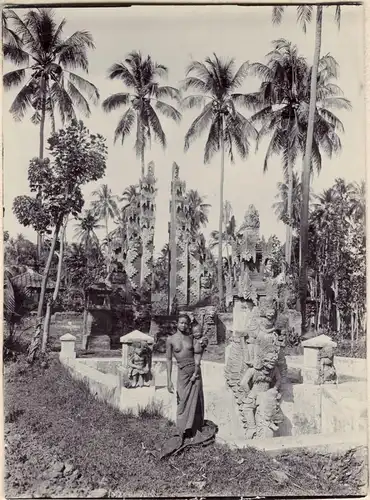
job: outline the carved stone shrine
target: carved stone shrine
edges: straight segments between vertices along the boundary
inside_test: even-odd
[[[247,438],[251,439],[272,437],[276,436],[283,417],[279,404],[281,386],[285,379],[287,371],[284,349],[285,343],[285,330],[277,326],[278,304],[278,288],[272,277],[270,266],[271,252],[270,239],[267,243],[259,238],[259,215],[254,206],[250,205],[244,218],[242,239],[234,244],[232,250],[233,254],[232,259],[233,268],[230,272],[227,301],[233,301],[233,334],[229,345],[225,368],[226,382],[233,392]]]

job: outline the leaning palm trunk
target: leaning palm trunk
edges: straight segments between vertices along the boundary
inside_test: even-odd
[[[223,231],[223,201],[224,179],[224,118],[222,115],[221,132],[221,160],[220,183],[220,203],[219,226],[219,231],[218,254],[218,276],[219,298],[219,305],[221,312],[223,309],[223,304],[224,300],[223,293],[223,274],[222,251],[223,237],[222,239]]]
[[[57,274],[56,284],[54,290],[52,298],[47,302],[47,306],[43,329],[42,343],[41,348],[41,353],[44,354],[46,353],[47,345],[49,337],[52,309],[56,301],[58,296],[61,283],[62,269],[63,265],[65,233],[66,232],[67,220],[63,225],[60,236],[60,247]]]
[[[300,295],[302,322],[302,331],[306,332],[306,306],[307,296],[308,238],[309,196],[310,185],[311,161],[314,123],[316,108],[317,82],[318,67],[319,63],[321,46],[322,24],[322,6],[317,6],[316,24],[315,47],[314,58],[311,76],[310,98],[306,144],[305,153],[303,161],[302,182],[302,199],[301,212],[300,233],[301,255],[300,282]]]
[[[292,210],[293,186],[293,167],[291,159],[289,157],[288,164],[288,189],[287,210],[288,224],[286,230],[286,254],[285,256],[288,268],[289,269],[291,265],[292,245],[292,221],[293,217]]]
[[[61,226],[62,226],[62,219],[60,219],[54,228],[54,231],[50,249],[43,275],[39,300],[37,314],[37,319],[36,326],[35,335],[30,345],[28,352],[28,360],[31,364],[34,360],[36,355],[39,348],[44,305],[46,292],[47,283],[50,271],[52,261],[54,254],[56,244]]]
[[[40,89],[41,91],[41,114],[39,134],[39,157],[41,161],[43,159],[44,149],[44,135],[46,112],[46,85],[45,78],[44,75],[41,79]],[[41,260],[41,255],[43,243],[42,233],[38,232],[37,235],[37,249],[38,259]],[[40,186],[38,193],[38,197],[40,205],[42,202],[42,191]]]

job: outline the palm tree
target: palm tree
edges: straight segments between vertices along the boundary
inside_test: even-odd
[[[298,56],[297,47],[283,38],[274,42],[274,50],[268,54],[269,59],[266,65],[259,63],[255,63],[250,66],[250,71],[263,79],[259,91],[250,95],[252,108],[259,110],[251,118],[252,123],[259,123],[263,126],[259,132],[257,146],[265,136],[272,136],[266,153],[263,171],[267,171],[269,159],[274,155],[282,155],[284,175],[287,179],[288,189],[288,208],[286,216],[287,233],[286,242],[286,260],[289,267],[291,261],[292,227],[290,220],[292,216],[293,202],[293,172],[295,163],[299,154],[304,154],[307,125],[307,114],[310,96],[309,89],[310,69],[303,57]],[[333,107],[350,109],[350,104],[348,100],[341,96],[341,89],[330,81],[337,76],[337,62],[330,56],[324,56],[320,62],[318,80],[318,98],[315,119],[317,124],[313,139],[312,158],[311,167],[315,164],[317,171],[321,170],[321,150],[327,153],[329,157],[340,149],[340,142],[337,132],[343,131],[343,123],[328,109]]]
[[[6,13],[6,23],[11,18],[14,28],[13,32],[21,43],[21,52],[14,50],[8,53],[8,58],[18,66],[25,62],[26,66],[9,72],[4,75],[3,80],[5,90],[24,84],[14,100],[10,109],[14,119],[19,120],[23,119],[28,109],[32,108],[36,111],[32,121],[40,125],[39,156],[42,160],[44,151],[44,132],[46,115],[49,114],[54,124],[54,109],[58,110],[63,124],[76,118],[75,107],[79,108],[86,116],[90,116],[90,108],[87,98],[96,103],[99,97],[98,89],[91,83],[71,70],[79,69],[88,72],[87,50],[94,47],[92,36],[88,31],[77,31],[64,40],[62,36],[66,21],[62,20],[59,24],[55,22],[53,10],[43,8],[28,11],[22,19],[12,11]]]
[[[103,227],[103,226],[99,224],[99,219],[95,213],[91,210],[85,210],[84,214],[78,218],[79,224],[75,228],[75,234],[78,239],[80,243],[84,248],[87,254],[90,254],[94,248],[99,248],[99,239],[96,233],[96,229],[97,230]]]
[[[292,194],[291,198],[292,200],[292,205],[290,215],[288,208],[288,201],[290,194],[290,188],[288,182],[280,182],[277,184],[278,192],[275,198],[277,201],[273,203],[272,208],[273,207],[275,214],[284,224],[290,224],[293,229],[299,230],[300,220],[300,215],[302,192],[302,186],[297,173],[293,171]]]
[[[145,151],[150,145],[152,135],[165,149],[166,145],[166,137],[159,118],[157,112],[177,123],[181,120],[181,113],[174,107],[162,100],[167,98],[179,100],[179,91],[173,87],[160,85],[160,80],[168,76],[168,69],[164,66],[153,61],[149,55],[145,59],[140,52],[133,51],[126,57],[125,61],[113,64],[108,71],[108,78],[121,80],[129,91],[114,94],[108,97],[102,104],[104,111],[110,112],[122,106],[126,108],[124,113],[121,117],[115,130],[114,142],[121,138],[122,145],[132,131],[136,121],[136,137],[135,148],[137,156],[141,162],[141,177],[145,176]]]
[[[190,146],[194,140],[198,138],[208,129],[208,136],[204,151],[204,162],[208,163],[216,152],[221,152],[219,234],[223,233],[223,214],[224,162],[225,148],[233,163],[234,157],[233,151],[234,147],[241,158],[246,159],[250,150],[249,138],[257,136],[256,130],[246,117],[237,110],[237,105],[247,105],[247,96],[236,92],[245,79],[249,64],[245,61],[236,72],[234,59],[222,61],[214,53],[213,58],[207,57],[204,62],[193,61],[186,70],[186,77],[182,86],[184,92],[192,88],[199,93],[183,98],[183,106],[190,109],[194,107],[202,108],[201,112],[191,125],[185,137],[185,152]],[[220,307],[223,308],[222,244],[221,238],[218,249],[218,274]]]
[[[185,210],[190,220],[191,233],[194,237],[197,234],[201,226],[205,226],[208,222],[208,215],[211,205],[204,203],[204,197],[201,196],[197,190],[190,189],[185,196]]]
[[[98,220],[104,219],[106,232],[106,237],[108,252],[107,266],[107,270],[109,273],[110,259],[111,256],[110,251],[109,230],[108,227],[109,218],[113,219],[118,213],[117,201],[117,197],[113,195],[111,190],[107,184],[103,184],[99,189],[94,191],[92,195],[97,197],[97,200],[94,200],[91,205],[93,213],[98,217]]]
[[[323,6],[317,4],[316,11],[315,45],[313,63],[310,82],[310,98],[305,153],[303,158],[302,181],[301,229],[300,239],[302,260],[300,272],[300,291],[301,297],[302,327],[304,332],[306,325],[306,314],[308,255],[309,210],[309,198],[311,171],[311,163],[314,126],[316,110],[317,90],[317,81],[321,49],[322,26]],[[305,33],[307,24],[311,22],[314,6],[301,5],[297,7],[297,18]],[[284,6],[278,6],[273,8],[273,22],[277,24],[281,22],[284,10]],[[335,20],[339,28],[340,24],[341,8],[338,4],[335,11]]]
[[[125,189],[122,194],[122,196],[120,199],[121,202],[125,202],[127,204],[124,206],[127,206],[138,200],[139,194],[139,186],[137,185],[132,184],[125,188]]]

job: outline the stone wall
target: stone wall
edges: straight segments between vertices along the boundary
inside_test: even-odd
[[[82,342],[82,335],[83,315],[84,314],[70,311],[65,312],[57,312],[53,315],[52,315],[50,327],[50,339],[53,348],[58,349],[60,348],[60,337],[67,333],[69,333],[75,336],[77,340],[76,342],[77,346],[80,346]]]

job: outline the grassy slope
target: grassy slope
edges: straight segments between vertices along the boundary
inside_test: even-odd
[[[324,495],[343,495],[356,494],[359,481],[353,474],[346,476],[349,467],[354,471],[354,457],[350,454],[328,458],[318,454],[292,453],[273,458],[255,449],[233,450],[221,445],[215,445],[208,448],[191,450],[178,457],[161,462],[147,450],[156,454],[162,442],[170,435],[172,425],[162,417],[138,418],[124,414],[94,399],[83,383],[75,382],[55,358],[48,369],[28,368],[22,360],[7,364],[5,372],[6,382],[6,457],[7,471],[6,496],[86,496],[91,489],[105,486],[112,496],[148,496],[211,495],[270,495],[279,496]],[[81,472],[79,480],[60,477],[53,480],[48,479],[48,469],[53,461],[69,462]]]

